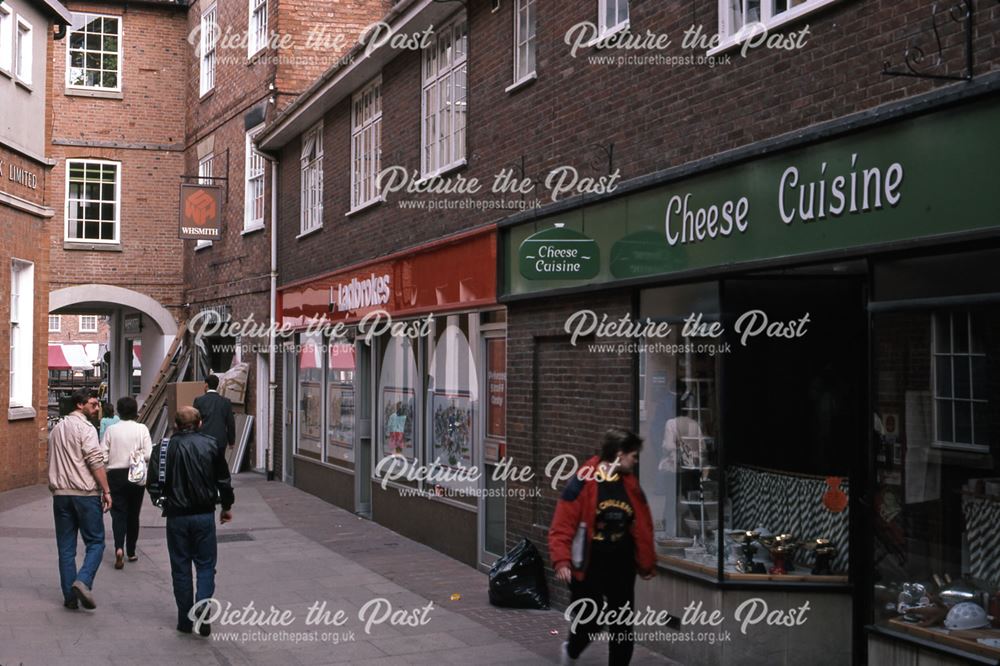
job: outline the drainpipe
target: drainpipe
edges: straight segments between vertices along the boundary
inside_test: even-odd
[[[274,439],[276,392],[277,388],[276,375],[276,328],[278,319],[277,306],[277,259],[278,183],[278,160],[267,155],[262,156],[271,164],[271,221],[270,254],[270,308],[268,384],[269,388],[268,433],[266,455],[266,478],[269,482],[274,480]]]

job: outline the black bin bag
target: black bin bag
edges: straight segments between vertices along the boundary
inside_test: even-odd
[[[528,539],[524,539],[494,563],[489,574],[489,600],[492,605],[503,607],[518,608],[549,609],[549,599],[542,557],[534,545]]]

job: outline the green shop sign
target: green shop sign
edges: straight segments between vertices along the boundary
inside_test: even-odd
[[[862,249],[866,246],[987,229],[1000,229],[1000,201],[995,192],[995,147],[1000,144],[1000,103],[990,99],[875,127],[858,133],[714,171],[503,230],[504,294],[518,294],[662,275],[835,250]]]

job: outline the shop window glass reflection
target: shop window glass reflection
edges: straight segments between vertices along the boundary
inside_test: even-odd
[[[296,454],[319,459],[322,453],[322,387],[324,367],[324,348],[322,336],[318,334],[301,334],[298,358],[298,434]]]
[[[354,389],[355,357],[354,345],[343,341],[333,341],[328,345],[327,360],[327,434],[326,461],[332,463],[354,463],[355,395]]]
[[[386,335],[383,339],[384,351],[378,391],[378,409],[380,433],[379,459],[396,454],[411,460],[416,460],[415,436],[416,432],[416,418],[418,413],[417,394],[418,377],[415,344],[412,339]]]

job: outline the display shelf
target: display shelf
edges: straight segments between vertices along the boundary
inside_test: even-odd
[[[1000,658],[1000,648],[996,648],[977,642],[978,638],[985,638],[1000,639],[1000,629],[988,628],[973,630],[949,630],[942,627],[922,627],[912,623],[906,622],[899,618],[891,618],[888,623],[890,627],[918,638],[939,643],[968,652],[995,659]]]
[[[729,581],[747,581],[787,583],[792,582],[827,583],[846,584],[849,578],[845,575],[813,575],[804,571],[781,575],[740,573],[728,566],[723,573],[723,579]],[[710,576],[717,576],[718,571],[717,566],[692,561],[680,557],[658,554],[659,562],[669,567],[691,571]]]

